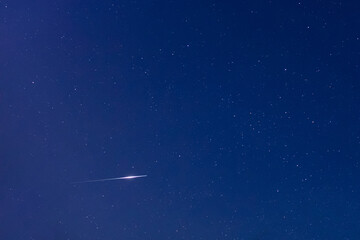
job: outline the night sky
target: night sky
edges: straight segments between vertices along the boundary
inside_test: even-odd
[[[323,0],[299,1],[253,0],[249,1],[91,0],[0,0],[0,240],[138,240],[142,239],[249,240],[359,240],[360,234],[360,3],[356,1]],[[148,175],[143,178],[77,184],[73,182],[126,176],[130,175]]]

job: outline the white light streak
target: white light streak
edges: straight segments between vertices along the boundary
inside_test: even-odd
[[[95,180],[91,180],[76,182],[73,183],[75,184],[84,183],[101,182],[108,181],[123,180],[139,178],[143,178],[148,176],[146,175],[135,175],[133,176],[128,176],[113,178],[99,179]]]

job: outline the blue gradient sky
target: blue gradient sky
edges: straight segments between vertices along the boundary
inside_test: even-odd
[[[142,239],[251,240],[354,240],[360,237],[360,107],[359,65],[360,61],[360,4],[355,1],[187,1],[33,0],[0,0],[0,239],[138,240]],[[71,182],[144,174],[149,176],[137,179],[91,183],[76,185]]]

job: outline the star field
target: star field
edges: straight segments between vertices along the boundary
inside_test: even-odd
[[[355,1],[202,1],[168,1],[62,0],[0,1],[0,239],[24,239],[113,240],[118,239],[275,240],[356,240],[360,235],[360,85],[359,81],[360,49],[360,4]],[[147,178],[72,184],[77,181],[147,175]]]

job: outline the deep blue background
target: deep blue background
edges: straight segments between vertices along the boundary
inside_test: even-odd
[[[86,240],[153,239],[307,240],[312,239],[357,240],[360,236],[360,73],[360,4],[355,1],[214,1],[199,1],[21,0],[0,0],[0,239],[82,239]],[[75,181],[145,174],[147,178],[131,180],[83,184],[71,184]]]

